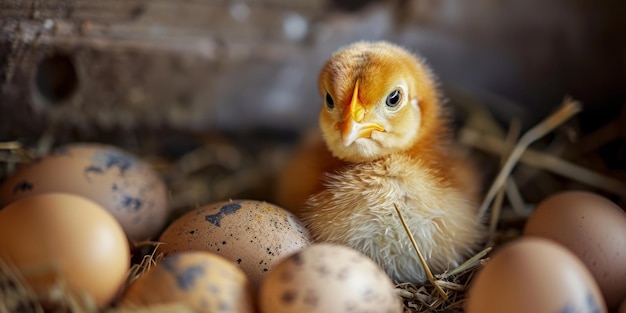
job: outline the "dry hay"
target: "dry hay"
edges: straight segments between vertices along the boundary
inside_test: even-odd
[[[513,168],[520,164],[528,166],[523,170],[531,172],[531,176],[550,172],[566,178],[577,188],[590,189],[626,199],[626,185],[618,179],[568,161],[552,153],[528,148],[532,143],[560,127],[581,110],[581,104],[567,98],[557,111],[519,138],[519,125],[512,121],[507,137],[497,133],[481,132],[471,127],[464,127],[459,134],[459,141],[469,147],[501,157],[500,171],[493,181],[480,208],[480,215],[490,213],[489,225],[490,237],[485,249],[477,254],[457,269],[435,276],[437,280],[428,284],[420,285],[401,283],[397,285],[398,292],[405,301],[405,312],[462,312],[465,293],[474,275],[488,260],[488,253],[499,245],[520,235],[519,227],[499,228],[498,224],[514,221],[518,224],[523,223],[532,211],[532,205],[526,204],[518,188],[519,183],[512,177]],[[578,149],[587,152],[593,151],[588,146],[596,148],[620,136],[620,126],[626,115],[626,107],[622,115],[598,130],[579,139]],[[473,112],[479,117],[476,123],[493,127],[496,123],[483,112]],[[550,193],[559,191],[564,187],[556,184],[551,188]],[[437,284],[445,291],[443,296],[433,284]],[[505,197],[509,205],[504,211],[503,204]],[[558,149],[572,153],[572,149]]]
[[[501,129],[482,105],[471,105],[470,115],[458,135],[460,142],[470,150],[479,151],[492,158],[487,158],[494,168],[501,168],[491,184],[480,210],[482,214],[490,213],[489,225],[490,237],[484,249],[457,268],[444,273],[433,275],[431,282],[424,284],[396,282],[396,291],[404,301],[404,312],[462,312],[465,299],[465,292],[475,274],[487,261],[489,252],[500,244],[520,234],[519,224],[524,222],[532,210],[532,204],[528,204],[521,195],[520,187],[537,175],[553,173],[592,189],[621,197],[625,196],[626,186],[617,179],[568,161],[566,157],[561,158],[554,150],[569,152],[562,147],[569,145],[571,141],[560,145],[560,150],[553,147],[543,150],[529,147],[534,141],[556,129],[563,134],[571,131],[571,123],[566,121],[580,110],[580,105],[567,99],[558,111],[520,137],[520,126],[512,120],[507,134]],[[267,151],[262,156],[252,156],[236,145],[218,136],[196,149],[171,162],[165,160],[157,155],[143,155],[163,176],[171,191],[171,204],[174,210],[173,218],[198,205],[231,197],[260,184],[267,186],[267,178],[275,173],[289,149]],[[7,264],[0,262],[0,312],[44,312],[44,302],[46,312],[70,312],[77,313],[98,312],[88,300],[59,283],[47,295],[38,295],[28,288],[20,274]],[[48,136],[44,136],[38,145],[26,148],[17,142],[0,143],[0,164],[4,164],[0,175],[10,173],[18,163],[29,162],[48,151],[54,141]],[[139,277],[157,263],[163,255],[155,255],[157,243],[153,242],[135,243],[135,261],[128,275],[126,286]],[[617,119],[596,132],[579,139],[584,145],[577,148],[590,152],[600,142],[610,141],[617,133],[614,128],[621,121]],[[124,309],[109,308],[107,312],[125,313],[148,312],[180,312],[189,310],[179,305],[164,305],[150,308]],[[564,186],[555,184],[549,188],[552,193]],[[517,179],[512,175],[514,167],[519,174]]]
[[[497,235],[496,230],[503,197],[504,186],[511,177],[511,172],[521,156],[531,143],[545,135],[580,111],[580,104],[570,100],[566,100],[559,110],[535,127],[526,132],[515,145],[512,144],[517,136],[519,129],[513,126],[510,131],[506,141],[501,144],[513,147],[510,152],[502,149],[502,164],[501,169],[491,185],[478,212],[478,217],[484,217],[495,198],[495,204],[492,208],[489,228],[490,232],[486,248],[475,255],[457,268],[445,273],[433,277],[429,275],[429,284],[418,285],[410,283],[403,283],[397,284],[398,293],[405,301],[405,312],[462,312],[465,298],[465,293],[473,276],[486,260],[488,254],[494,247],[494,240]],[[471,129],[463,128],[461,142],[465,144],[471,144],[467,136]],[[416,252],[421,260],[421,252],[412,239]],[[398,211],[399,218],[403,221],[402,212]],[[409,229],[405,227],[408,235],[412,238]],[[422,263],[426,269],[427,274],[431,271]]]
[[[29,287],[21,273],[12,266],[0,259],[0,313],[10,312],[31,313],[37,313],[50,312],[55,313],[76,312],[87,313],[98,312],[96,307],[87,295],[71,289],[66,285],[61,277],[57,278],[55,284],[48,290],[44,293],[36,292]],[[48,266],[43,266],[36,271],[55,273],[55,269]]]

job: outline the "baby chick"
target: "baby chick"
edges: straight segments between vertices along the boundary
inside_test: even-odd
[[[293,210],[308,227],[315,240],[343,244],[359,250],[380,264],[394,280],[405,282],[425,282],[427,277],[393,205],[399,208],[431,270],[436,273],[455,268],[474,252],[485,234],[483,225],[477,214],[480,179],[469,161],[461,157],[453,147],[450,127],[432,74],[423,61],[400,47],[386,42],[358,42],[335,52],[323,67],[319,79],[319,89],[324,101],[318,120],[324,142],[312,140],[296,155],[280,181],[278,199],[284,206]]]

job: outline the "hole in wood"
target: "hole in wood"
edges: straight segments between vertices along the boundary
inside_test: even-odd
[[[78,79],[74,65],[72,60],[69,56],[61,54],[56,54],[45,58],[40,62],[37,68],[35,79],[35,85],[38,92],[48,105],[58,105],[72,96],[76,91],[78,84]]]

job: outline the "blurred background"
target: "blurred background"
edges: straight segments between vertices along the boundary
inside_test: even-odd
[[[61,143],[77,141],[100,141],[122,146],[151,160],[163,172],[171,188],[195,194],[181,197],[180,205],[207,200],[197,194],[211,194],[216,198],[231,196],[251,186],[266,188],[274,170],[279,170],[282,158],[307,130],[315,129],[321,100],[317,92],[317,74],[324,61],[339,47],[358,40],[389,40],[424,56],[438,77],[448,104],[455,109],[458,126],[466,120],[469,111],[479,108],[488,112],[505,133],[514,119],[526,130],[544,118],[568,95],[582,102],[585,108],[574,123],[577,139],[606,128],[604,137],[588,139],[585,154],[593,153],[593,168],[623,180],[626,163],[624,106],[626,93],[626,2],[615,0],[483,0],[467,1],[445,0],[396,0],[392,1],[320,0],[179,0],[52,0],[44,1],[0,0],[0,141],[18,141],[40,152]],[[231,180],[223,184],[184,185],[181,177],[200,171]],[[582,153],[573,154],[570,159],[582,162]]]

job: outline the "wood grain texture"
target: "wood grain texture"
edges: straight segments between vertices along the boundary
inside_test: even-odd
[[[622,61],[626,45],[621,38],[626,26],[622,23],[624,3],[612,1],[556,1],[546,6],[542,1],[482,0],[470,3],[447,0],[403,1],[376,1],[360,10],[348,12],[339,11],[331,5],[341,1],[287,0],[224,1],[122,0],[101,1],[94,0],[0,0],[0,138],[40,134],[49,127],[68,128],[75,132],[129,129],[175,129],[187,131],[230,130],[259,127],[298,130],[315,127],[316,113],[321,103],[316,91],[316,80],[324,60],[339,47],[358,40],[389,40],[424,55],[444,86],[458,87],[483,100],[505,124],[513,117],[520,117],[524,125],[531,125],[545,116],[568,94],[599,110],[621,106],[625,98],[626,64]],[[51,101],[40,95],[41,89],[34,82],[43,62],[54,55],[66,58],[76,73],[76,88],[65,97]],[[448,90],[445,95],[454,103],[456,95]],[[607,119],[620,110],[604,114]]]

